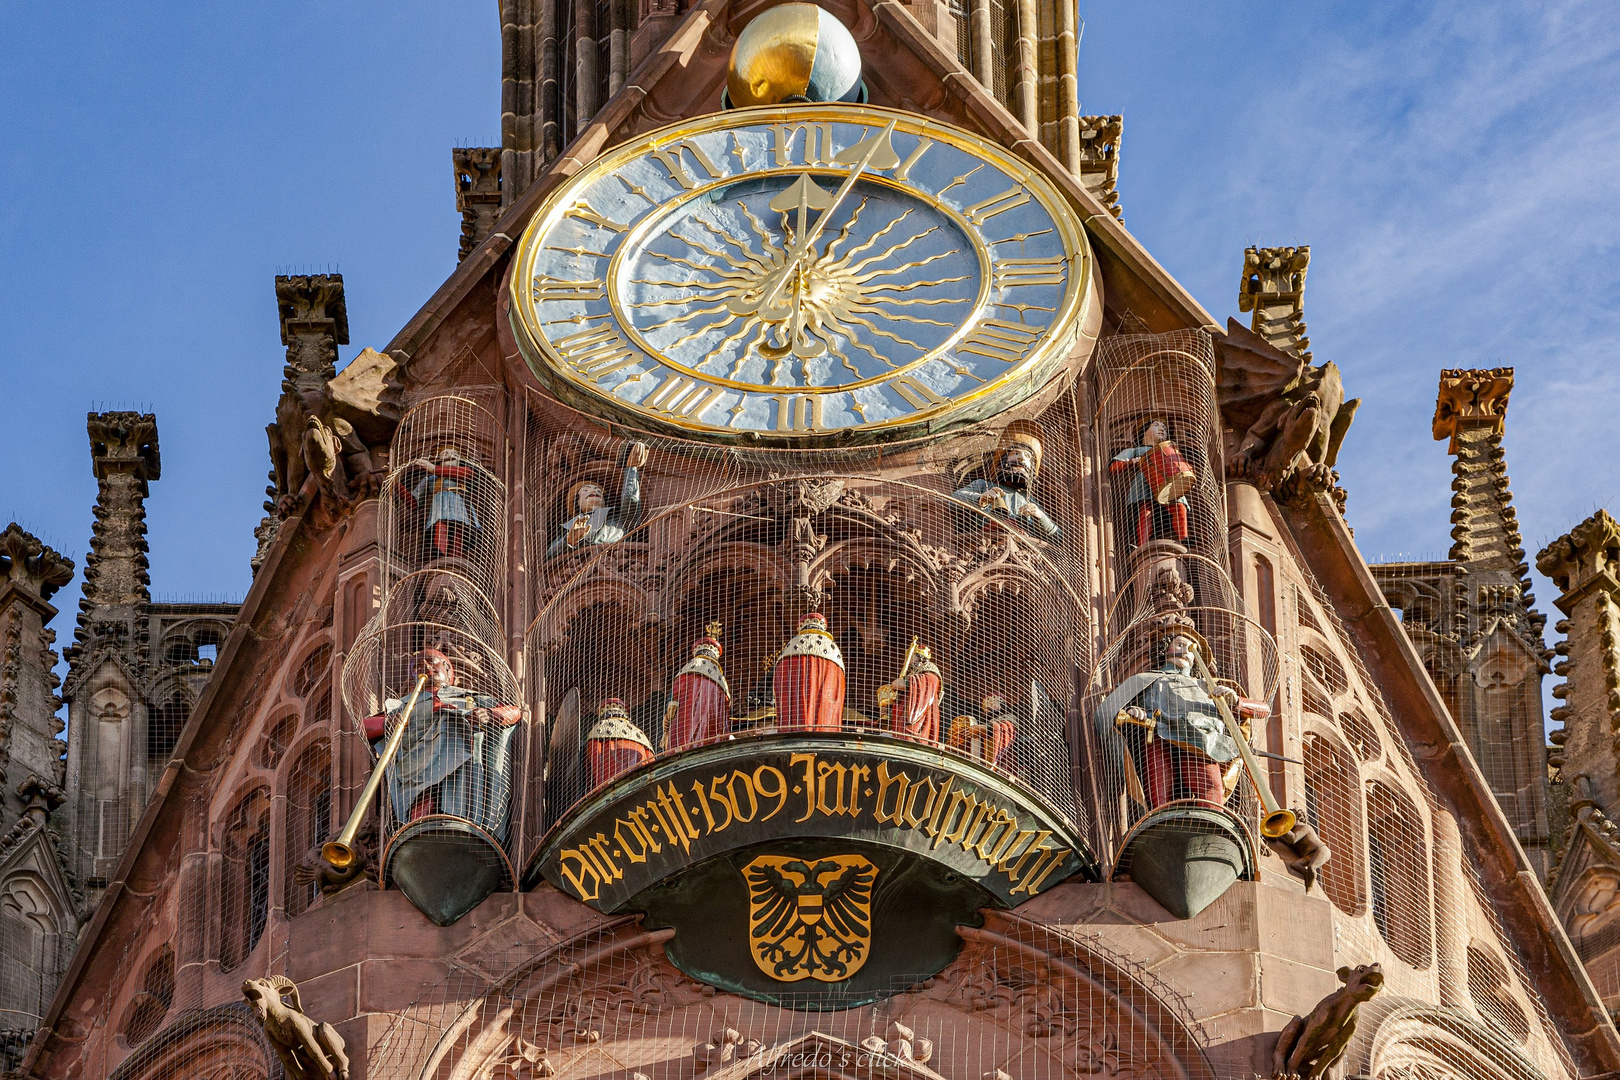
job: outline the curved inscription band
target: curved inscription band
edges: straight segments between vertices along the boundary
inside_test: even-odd
[[[634,910],[639,894],[692,866],[759,847],[790,851],[795,842],[835,839],[888,849],[907,861],[923,860],[982,887],[997,903],[1010,908],[1075,875],[1097,880],[1097,861],[1071,825],[1030,791],[967,758],[928,745],[882,735],[762,736],[713,744],[657,761],[622,777],[578,805],[551,832],[524,874],[527,887],[543,876],[567,894],[607,913]]]

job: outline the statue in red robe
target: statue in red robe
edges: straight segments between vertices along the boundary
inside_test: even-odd
[[[679,671],[672,683],[665,738],[665,750],[673,751],[729,733],[731,701],[728,682],[720,662],[722,650],[719,640],[720,623],[710,623],[706,635],[695,641],[692,658]]]
[[[888,709],[888,727],[895,733],[936,743],[940,736],[940,704],[942,684],[939,668],[932,662],[929,647],[915,645],[914,641],[914,651],[908,655],[908,661],[897,680],[878,688],[879,707]]]
[[[959,716],[951,722],[948,738],[952,747],[994,766],[1012,771],[1012,748],[1017,732],[1017,725],[1014,716],[1002,695],[992,692],[981,699],[984,721],[968,716]]]
[[[776,706],[778,730],[841,730],[846,686],[843,656],[829,630],[825,617],[818,613],[809,613],[800,621],[797,634],[782,648],[773,671],[773,689]]]
[[[598,787],[653,758],[654,752],[650,741],[642,729],[631,720],[625,702],[615,697],[602,702],[598,712],[598,719],[587,735],[586,744],[587,765],[592,788]]]

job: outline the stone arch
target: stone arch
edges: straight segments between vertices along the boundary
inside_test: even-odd
[[[270,789],[266,786],[255,784],[239,796],[225,815],[219,842],[224,861],[219,888],[219,902],[222,922],[221,965],[228,971],[240,966],[259,944],[268,921],[270,865]]]
[[[44,1014],[59,977],[71,957],[73,938],[71,913],[59,910],[48,882],[35,873],[27,870],[10,875],[0,886],[0,970],[6,973],[0,980],[0,1028],[32,1029]]]
[[[939,975],[894,994],[879,1008],[817,1011],[813,994],[805,994],[800,1007],[783,1008],[712,991],[678,972],[662,955],[673,930],[645,931],[633,917],[604,922],[517,964],[476,989],[454,976],[417,1003],[385,1034],[371,1055],[370,1067],[379,1074],[457,1080],[530,1072],[570,1080],[600,1073],[665,1075],[695,1067],[680,1060],[693,1057],[714,1076],[792,1075],[841,1076],[836,1061],[805,1073],[777,1058],[807,1041],[835,1050],[862,1047],[875,1056],[861,1076],[980,1076],[1002,1071],[1015,1080],[1048,1076],[1128,1076],[1158,1080],[1213,1080],[1216,1074],[1203,1050],[1204,1035],[1173,993],[1092,939],[1071,936],[1007,912],[987,911],[983,928],[961,928],[963,953]],[[903,1059],[893,1041],[904,1034],[890,1023],[902,1025],[914,1050],[930,1042],[928,1062]]]
[[[285,800],[282,843],[282,902],[285,916],[292,919],[306,911],[319,893],[314,881],[299,882],[295,871],[299,864],[312,861],[321,844],[333,834],[331,787],[331,744],[325,737],[317,737],[303,746],[287,768],[282,788]]]
[[[183,1014],[158,1036],[147,1040],[109,1073],[109,1080],[191,1080],[195,1078],[242,1080],[266,1080],[283,1074],[259,1024],[244,1002],[238,1002]]]
[[[1344,1076],[1366,1076],[1376,1080],[1415,1080],[1419,1078],[1490,1078],[1502,1080],[1546,1080],[1551,1075],[1573,1074],[1573,1070],[1551,1062],[1534,1063],[1505,1032],[1483,1025],[1459,1009],[1395,997],[1374,999],[1360,1009],[1357,1029],[1339,1066]]]
[[[1374,921],[1384,941],[1398,958],[1417,970],[1427,968],[1433,959],[1433,910],[1429,852],[1421,817],[1413,800],[1396,785],[1372,779],[1366,784],[1368,860]]]

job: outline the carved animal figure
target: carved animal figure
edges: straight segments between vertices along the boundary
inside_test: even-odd
[[[1265,338],[1230,318],[1225,336],[1218,341],[1218,394],[1223,417],[1236,437],[1234,446],[1228,446],[1228,475],[1250,480],[1266,491],[1298,476],[1317,488],[1330,487],[1339,448],[1361,400],[1345,400],[1340,370],[1331,362],[1313,366],[1272,346]]]
[[[1354,968],[1341,967],[1336,974],[1344,986],[1322,999],[1307,1017],[1295,1016],[1280,1032],[1273,1057],[1273,1073],[1276,1078],[1315,1080],[1325,1076],[1343,1054],[1356,1028],[1356,1014],[1360,1005],[1381,991],[1384,980],[1380,965],[1375,963]]]
[[[1306,823],[1305,814],[1296,811],[1296,826],[1284,836],[1267,841],[1292,873],[1300,877],[1308,891],[1317,880],[1318,872],[1332,857],[1332,852],[1312,826]]]
[[[248,980],[243,983],[243,994],[262,1024],[268,1039],[277,1052],[289,1080],[349,1080],[349,1064],[344,1041],[330,1023],[317,1023],[303,1013],[296,985],[284,976],[272,976],[268,978]]]

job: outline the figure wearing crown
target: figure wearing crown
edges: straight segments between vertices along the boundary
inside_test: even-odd
[[[951,722],[947,738],[952,747],[975,758],[1008,771],[1014,771],[1013,748],[1018,728],[1016,719],[1006,699],[1000,693],[990,692],[981,699],[982,721],[969,715],[958,716]]]
[[[1031,534],[1053,540],[1060,538],[1061,531],[1035,499],[1032,492],[1042,464],[1043,432],[1039,425],[1031,421],[1016,421],[1003,430],[992,457],[991,468],[992,479],[979,478],[954,492],[952,498],[996,519],[1015,523]]]
[[[728,682],[721,664],[720,623],[712,622],[706,628],[706,634],[694,643],[692,657],[678,672],[671,686],[665,737],[665,750],[673,751],[729,733],[731,701]]]
[[[642,509],[642,489],[639,469],[647,462],[648,450],[644,443],[634,442],[625,447],[623,462],[623,479],[617,504],[608,504],[603,484],[590,480],[579,481],[569,492],[567,506],[573,513],[547,548],[547,556],[552,557],[583,547],[615,543],[623,539],[640,521]]]
[[[796,635],[784,646],[773,669],[772,682],[779,730],[839,730],[842,726],[846,686],[843,656],[829,630],[825,616],[811,612],[801,619]]]
[[[932,662],[930,648],[918,644],[914,638],[898,678],[878,688],[877,697],[879,706],[888,710],[889,729],[896,733],[936,743],[940,736],[940,704],[942,685],[939,668]]]
[[[598,787],[652,759],[654,755],[653,747],[645,732],[631,719],[625,702],[617,697],[602,701],[598,711],[598,719],[586,736],[586,759],[592,787]]]

